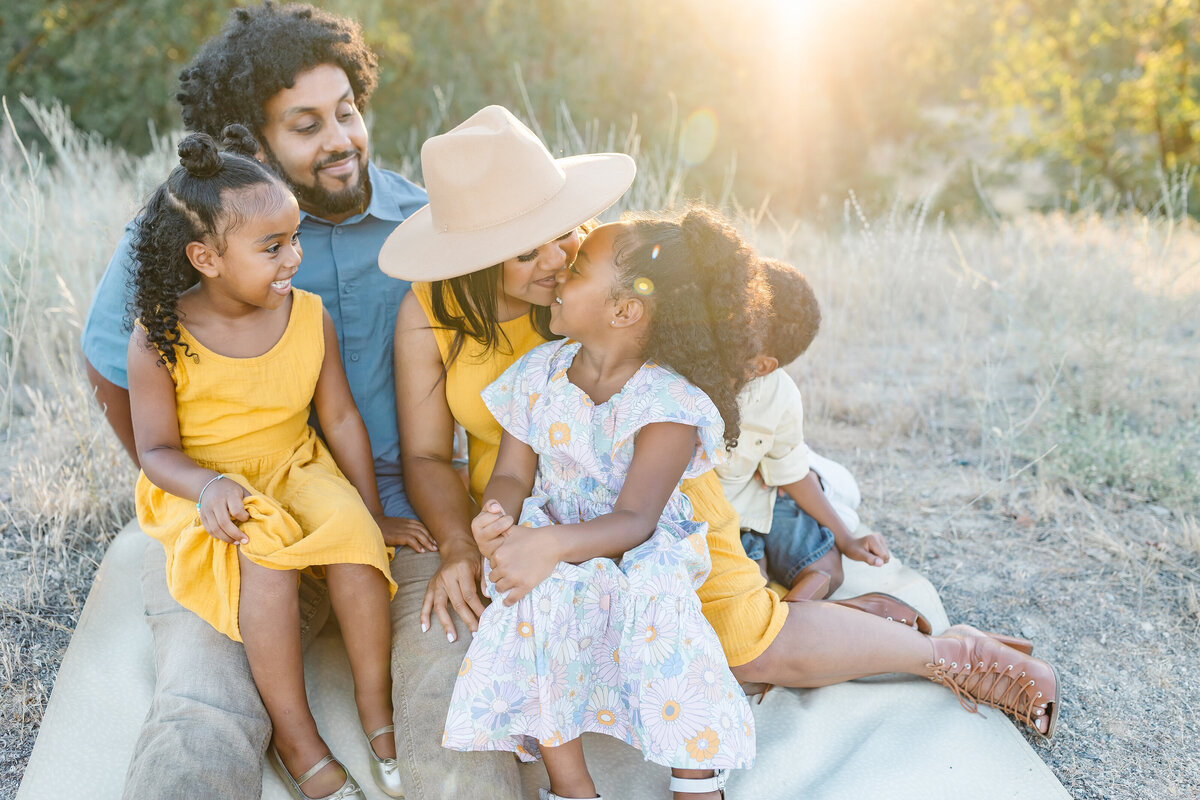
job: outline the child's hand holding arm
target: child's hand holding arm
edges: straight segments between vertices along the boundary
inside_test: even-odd
[[[139,326],[133,330],[127,354],[131,412],[138,459],[148,479],[166,492],[181,498],[197,501],[201,520],[207,532],[216,539],[232,544],[245,544],[249,539],[235,524],[250,519],[242,500],[249,494],[241,485],[197,464],[182,451],[174,384],[166,365],[162,363],[158,351],[148,343],[144,329]]]
[[[505,535],[490,560],[492,564],[491,578],[501,592],[507,592],[505,604],[513,605],[552,573],[557,562],[580,563],[596,557],[616,558],[647,540],[654,531],[665,507],[693,455],[696,444],[696,427],[679,423],[661,422],[647,425],[639,431],[629,470],[612,512],[584,522],[536,528],[516,528],[520,535]],[[493,488],[489,482],[488,496]]]
[[[515,525],[515,517],[507,511],[520,509],[524,500],[531,494],[537,469],[537,455],[530,446],[505,430],[502,437],[495,466],[484,493],[483,509],[471,523],[473,537],[482,554],[490,561],[505,537]]]
[[[863,537],[855,537],[849,530],[833,508],[821,487],[819,477],[811,470],[803,479],[781,487],[796,503],[800,508],[822,526],[828,528],[834,535],[835,544],[840,552],[847,557],[874,566],[881,566],[890,559],[890,554],[882,535],[873,532]]]

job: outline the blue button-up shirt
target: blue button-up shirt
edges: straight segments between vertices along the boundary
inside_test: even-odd
[[[428,202],[425,191],[397,174],[369,164],[368,169],[372,192],[367,210],[336,225],[301,211],[300,238],[304,257],[292,285],[318,294],[333,319],[349,385],[370,437],[376,469],[382,486],[386,475],[399,476],[399,440],[394,387],[393,340],[398,308],[410,284],[387,276],[378,269],[378,255],[386,238],[401,221]],[[82,334],[82,349],[89,362],[108,380],[127,389],[126,356],[131,330],[125,309],[130,298],[129,281],[132,269],[135,222],[130,222],[97,288]]]

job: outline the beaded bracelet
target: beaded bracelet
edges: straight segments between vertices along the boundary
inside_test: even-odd
[[[202,499],[205,492],[213,483],[225,477],[223,474],[218,474],[207,482],[202,489],[199,495],[196,505],[196,510],[200,512]]]

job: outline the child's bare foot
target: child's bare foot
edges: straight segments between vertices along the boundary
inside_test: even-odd
[[[823,571],[805,571],[799,575],[789,591],[783,599],[788,602],[796,602],[810,600],[822,599],[827,596],[830,583],[830,575]]]
[[[331,751],[318,736],[315,740],[295,741],[288,741],[277,735],[273,740],[273,746],[288,773],[297,784],[302,784],[301,789],[305,795],[314,798],[323,798],[339,789],[347,779],[347,773],[337,761],[330,762],[315,774],[303,781],[299,779]]]

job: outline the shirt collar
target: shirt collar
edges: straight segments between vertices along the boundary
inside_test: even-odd
[[[383,172],[372,162],[368,160],[368,175],[371,188],[371,198],[365,211],[350,217],[334,226],[354,224],[369,216],[385,221],[402,222],[404,217],[400,201]],[[328,225],[335,225],[327,220],[309,213],[301,209],[301,221],[311,218]]]

